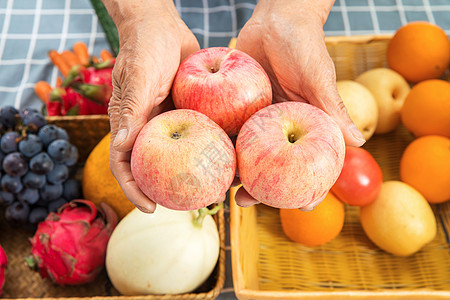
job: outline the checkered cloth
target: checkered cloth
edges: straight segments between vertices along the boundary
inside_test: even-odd
[[[47,53],[51,48],[60,51],[71,48],[76,41],[83,41],[88,45],[90,53],[99,54],[101,50],[109,47],[105,36],[89,0],[0,0],[0,106],[13,105],[18,108],[29,107],[41,108],[41,104],[33,90],[34,84],[43,79],[54,85],[59,74],[49,61]],[[337,0],[324,27],[326,35],[346,35],[392,33],[402,25],[415,20],[426,20],[441,26],[450,36],[450,0]],[[226,46],[231,38],[237,35],[239,31],[251,15],[257,0],[174,0],[180,15],[198,39],[201,47]],[[232,287],[228,225],[227,230],[227,262],[225,287],[219,299],[235,299]]]

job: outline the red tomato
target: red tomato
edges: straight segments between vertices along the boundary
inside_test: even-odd
[[[357,206],[364,206],[370,203],[376,199],[380,191],[383,180],[382,172],[380,167],[371,154],[366,150],[362,148],[351,147],[347,146],[343,168],[337,180],[331,190],[341,201],[350,205]]]

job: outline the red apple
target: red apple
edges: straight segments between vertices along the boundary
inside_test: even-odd
[[[346,151],[344,163],[341,173],[331,190],[341,201],[353,206],[364,206],[374,201],[377,197],[380,191],[382,185],[383,179],[382,171],[379,165],[370,153],[366,150],[362,148],[350,147],[346,147]]]
[[[224,47],[213,47],[200,50],[187,57],[180,65],[174,80],[172,88],[172,96],[176,108],[191,109],[201,112],[209,117],[225,130],[229,136],[236,136],[244,122],[255,112],[271,104],[272,100],[272,93],[270,81],[264,70],[257,61],[245,53],[241,51]]]
[[[311,210],[322,201],[338,177],[343,165],[345,153],[345,144],[343,136],[338,126],[333,119],[320,109],[309,104],[291,101],[271,105],[255,113],[243,126],[239,133],[236,144],[238,171],[242,185],[253,198],[269,206],[280,208],[301,208],[305,210]]]
[[[131,171],[138,186],[147,197],[166,208],[177,210],[193,210],[201,208],[223,199],[235,176],[236,164],[235,150],[230,139],[223,129],[206,116],[193,110],[180,109],[166,112],[154,117],[143,127],[134,144],[131,157]]]

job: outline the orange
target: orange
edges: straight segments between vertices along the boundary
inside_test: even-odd
[[[401,180],[417,190],[431,203],[441,203],[450,200],[450,139],[442,136],[431,135],[418,138],[411,142],[407,147],[403,153],[400,162],[400,172]]]
[[[410,131],[417,137],[428,135],[442,135],[450,138],[450,83],[446,81],[437,79],[423,81],[417,84],[411,89],[406,98],[400,112],[402,122],[406,128]]]
[[[308,246],[317,246],[322,245],[332,240],[339,235],[343,227],[345,214],[344,204],[332,194],[328,193],[325,198],[314,210],[307,212],[296,209],[280,209],[280,217],[282,228],[287,237],[293,241]]]
[[[126,197],[111,171],[109,167],[110,139],[110,134],[107,134],[95,147],[88,156],[83,170],[82,183],[82,189],[84,198],[98,204],[104,202],[110,205],[115,211],[120,219],[122,218],[135,207]]]
[[[428,79],[440,78],[448,68],[450,60],[450,41],[443,29],[436,25],[423,21],[415,21],[407,24],[399,28],[389,42],[387,50],[387,59],[389,67],[403,76],[409,82],[414,83]]]

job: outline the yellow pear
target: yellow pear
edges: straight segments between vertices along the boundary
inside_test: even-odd
[[[369,239],[373,242],[380,248],[387,252],[400,256],[408,256],[414,254],[422,248],[434,238],[436,234],[436,220],[433,212],[429,204],[423,196],[416,190],[407,184],[400,181],[388,181],[383,183],[380,193],[375,201],[360,209],[360,220],[363,228]]]
[[[410,91],[410,87],[407,81],[398,73],[388,68],[376,68],[367,71],[359,75],[355,80],[365,86],[373,95],[376,101],[378,109],[378,119],[377,126],[375,130],[375,134],[380,134],[387,133],[395,129],[400,123],[400,112],[406,97]]]
[[[368,89],[358,82],[350,80],[341,80],[337,82],[337,86],[338,92],[345,106],[350,117],[355,125],[362,133],[367,142],[374,133],[377,125],[378,115],[378,108],[374,97]]]

